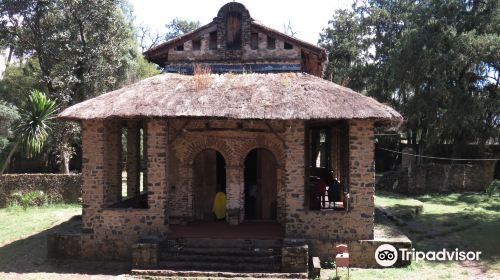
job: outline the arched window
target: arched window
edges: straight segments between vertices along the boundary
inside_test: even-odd
[[[242,17],[240,13],[233,12],[229,12],[226,16],[226,50],[237,50],[241,49],[242,41],[242,35],[241,37],[242,29]]]

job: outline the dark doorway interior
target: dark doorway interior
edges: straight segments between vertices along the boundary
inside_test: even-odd
[[[195,159],[193,165],[193,206],[195,219],[202,220],[214,220],[215,218],[212,209],[215,196],[217,192],[222,192],[226,193],[226,176],[225,161],[223,157],[219,152],[210,149],[201,152]]]
[[[251,151],[247,156],[245,160],[244,185],[245,191],[245,219],[252,220],[252,219],[265,220],[275,220],[277,216],[277,165],[276,160],[272,153],[265,149],[258,148]]]
[[[500,161],[497,161],[495,166],[494,179],[499,179],[500,181]]]

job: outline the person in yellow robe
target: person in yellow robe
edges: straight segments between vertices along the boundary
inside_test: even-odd
[[[213,204],[213,208],[212,210],[218,220],[223,219],[226,217],[226,194],[223,192],[217,192],[215,196]]]

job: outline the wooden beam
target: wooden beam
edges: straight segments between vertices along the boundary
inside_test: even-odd
[[[285,139],[282,138],[274,129],[269,123],[269,122],[266,121],[264,122],[269,129],[282,143],[285,148],[287,147],[286,144]]]
[[[176,139],[177,139],[179,135],[183,133],[185,131],[185,127],[191,122],[191,120],[187,120],[182,126],[180,130],[174,135],[171,141],[169,141],[169,145],[170,144],[174,143]]]

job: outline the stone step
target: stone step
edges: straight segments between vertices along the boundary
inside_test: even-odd
[[[182,255],[186,254],[203,255],[210,255],[233,256],[270,256],[277,255],[281,254],[281,248],[233,248],[235,247],[228,248],[224,247],[216,248],[206,247],[208,248],[196,247],[183,247],[180,246],[176,247],[166,247],[160,248],[160,255]]]
[[[236,239],[228,239],[206,238],[183,238],[181,239],[167,239],[162,245],[169,247],[179,245],[177,246],[189,247],[210,248],[227,247],[225,248],[235,247],[239,248],[243,247],[252,248],[280,248],[283,244],[282,240],[258,240]]]
[[[223,263],[206,261],[163,261],[158,264],[160,269],[187,270],[203,271],[234,272],[248,271],[249,272],[275,272],[280,271],[280,264],[268,263]]]
[[[196,262],[200,261],[207,262],[226,263],[230,264],[239,263],[247,263],[256,264],[263,263],[267,264],[272,263],[279,265],[281,261],[281,257],[278,255],[269,255],[271,256],[263,255],[252,255],[248,256],[244,255],[230,255],[208,254],[189,254],[185,253],[177,254],[167,254],[163,253],[161,256],[161,260],[167,261],[182,262]]]
[[[198,271],[184,270],[172,270],[164,269],[144,270],[134,269],[129,273],[133,275],[144,276],[158,276],[165,277],[168,279],[191,278],[214,278],[218,279],[245,278],[250,278],[283,279],[307,279],[307,273],[276,273],[262,272],[258,273],[246,272],[245,273],[239,272]]]

